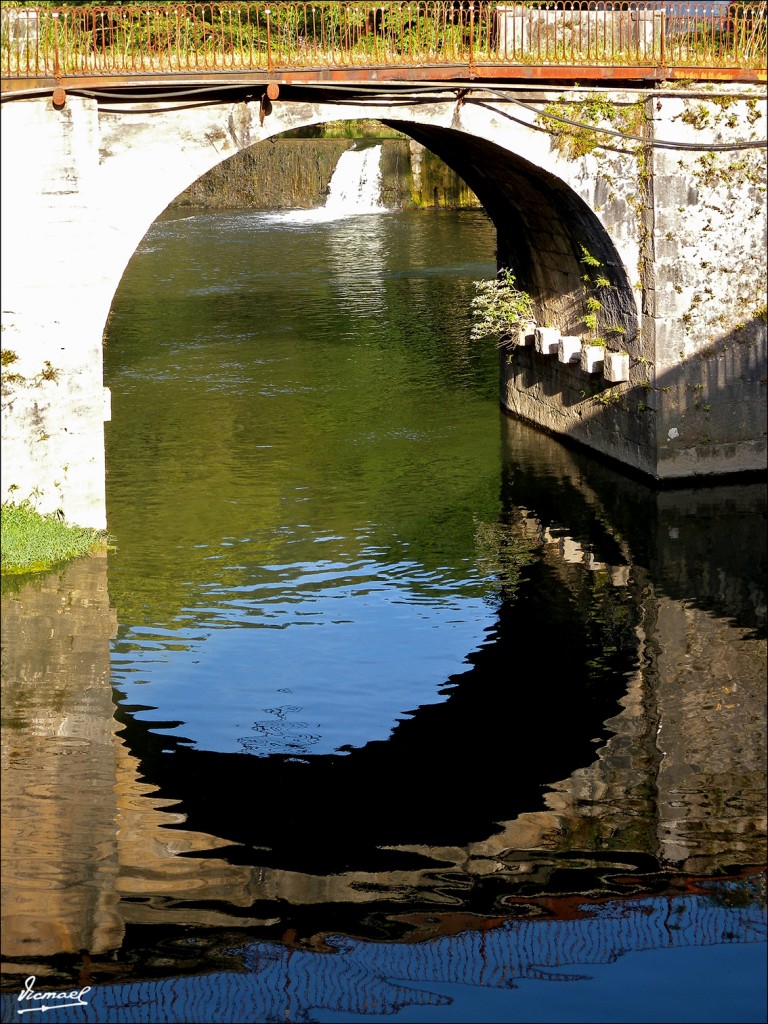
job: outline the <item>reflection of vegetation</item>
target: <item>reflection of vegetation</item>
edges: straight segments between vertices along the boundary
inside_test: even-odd
[[[706,886],[708,898],[717,906],[737,908],[742,907],[748,907],[756,904],[765,908],[768,903],[768,894],[766,888],[766,876],[764,873],[753,877],[739,878],[711,883]]]
[[[537,542],[520,530],[515,528],[515,524],[491,523],[479,521],[476,528],[476,545],[479,566],[488,576],[497,580],[506,599],[510,598],[517,588],[524,567],[535,560],[534,550],[539,546]]]

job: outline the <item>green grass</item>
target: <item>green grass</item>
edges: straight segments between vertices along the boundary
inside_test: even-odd
[[[29,502],[23,502],[17,505],[4,502],[0,508],[0,565],[2,573],[28,573],[45,571],[57,563],[86,554],[98,548],[108,546],[108,535],[103,531],[69,525],[53,513],[42,515],[35,511]]]

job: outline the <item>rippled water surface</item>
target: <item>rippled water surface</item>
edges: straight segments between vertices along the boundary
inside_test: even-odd
[[[115,298],[104,351],[113,420],[107,425],[108,519],[117,546],[108,558],[81,559],[41,578],[3,584],[3,1020],[17,1020],[25,978],[42,990],[90,986],[83,1005],[56,1008],[55,1020],[758,1021],[765,1017],[765,486],[754,483],[659,493],[502,415],[498,407],[497,349],[468,340],[473,281],[494,274],[494,231],[483,213],[438,211],[331,217],[327,213],[184,212],[161,217],[136,252]]]
[[[387,738],[399,715],[438,696],[438,688],[480,642],[493,620],[492,582],[474,555],[473,542],[478,525],[498,519],[498,421],[488,414],[495,384],[495,353],[467,344],[467,303],[471,279],[493,274],[491,227],[482,215],[441,217],[371,216],[317,222],[313,213],[202,215],[164,220],[136,258],[116,304],[109,356],[115,408],[110,434],[110,524],[120,541],[110,578],[114,594],[123,588],[136,613],[116,644],[113,679],[131,702],[148,702],[163,715],[184,721],[176,730],[203,750],[255,753],[324,753]],[[137,592],[137,560],[144,566]]]

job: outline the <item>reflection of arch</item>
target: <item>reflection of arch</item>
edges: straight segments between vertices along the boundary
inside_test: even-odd
[[[408,845],[463,846],[497,831],[499,822],[541,805],[541,788],[593,760],[595,736],[605,736],[604,721],[616,712],[634,656],[634,631],[628,629],[625,646],[612,655],[603,655],[599,636],[584,622],[568,592],[562,586],[559,600],[544,607],[536,592],[560,586],[544,562],[530,567],[533,577],[526,602],[502,605],[496,627],[483,647],[469,658],[469,670],[447,680],[445,702],[421,707],[398,724],[388,741],[372,742],[343,754],[309,756],[301,760],[283,755],[262,757],[213,753],[190,748],[177,738],[149,731],[163,724],[135,720],[127,707],[117,714],[125,727],[124,738],[142,763],[146,781],[159,787],[158,796],[179,801],[188,830],[207,832],[244,846],[216,853],[238,863],[255,863],[318,875],[353,869],[379,870],[422,866],[424,857],[384,848]]]

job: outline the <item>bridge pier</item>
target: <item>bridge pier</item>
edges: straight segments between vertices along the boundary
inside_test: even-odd
[[[3,500],[31,499],[42,512],[61,508],[71,522],[98,528],[106,527],[104,421],[110,415],[103,386],[102,337],[114,290],[107,258],[110,247],[100,215],[98,160],[99,134],[98,111],[95,101],[71,100],[61,113],[50,110],[50,100],[3,105],[3,129],[16,143],[2,152],[3,285],[2,289],[3,413]]]
[[[3,387],[2,500],[32,499],[42,513],[59,509],[75,524],[106,526],[104,426],[110,410],[102,373],[102,338],[114,294],[125,267],[149,226],[173,198],[209,169],[238,151],[291,129],[328,120],[372,118],[391,123],[431,149],[464,178],[497,226],[499,263],[512,267],[521,286],[532,293],[538,323],[628,360],[629,380],[613,380],[525,345],[502,351],[501,400],[504,409],[530,423],[583,445],[659,482],[766,468],[765,185],[765,89],[756,86],[711,84],[695,90],[612,88],[610,94],[572,87],[562,91],[450,91],[428,102],[366,102],[366,98],[305,102],[301,89],[283,88],[266,116],[256,101],[110,103],[74,95],[54,107],[49,96],[15,98],[2,103]],[[620,135],[599,135],[599,126]]]
[[[629,380],[612,384],[607,373],[585,374],[578,363],[566,365],[527,346],[501,353],[501,403],[512,414],[554,434],[577,442],[659,482],[766,470],[766,185],[764,149],[706,150],[708,139],[722,145],[765,138],[765,103],[742,90],[712,88],[694,97],[650,93],[644,101],[640,126],[647,142],[632,155],[612,156],[604,149],[570,158],[594,184],[592,204],[614,240],[629,230],[638,243],[636,264],[626,264],[638,302],[640,320],[635,338],[626,331],[627,319],[604,307],[612,288],[594,287],[604,269],[586,263],[584,298],[602,303],[595,329],[586,333],[591,345],[604,345],[606,353],[627,351],[630,365]],[[539,284],[539,291],[554,287],[560,273],[556,250],[544,263],[552,269],[551,279]],[[564,323],[554,314],[563,334],[585,335],[585,324]],[[689,149],[654,145],[660,141]]]

